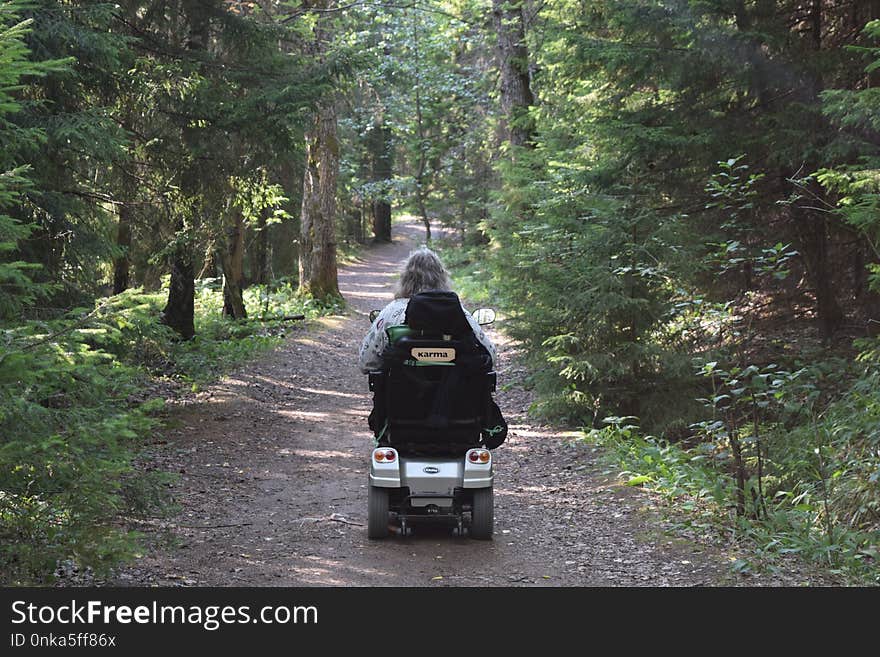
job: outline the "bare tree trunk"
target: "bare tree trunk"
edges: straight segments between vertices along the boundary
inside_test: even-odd
[[[493,23],[497,37],[496,53],[501,73],[501,105],[506,118],[510,143],[515,146],[532,146],[535,126],[529,110],[534,104],[534,97],[530,85],[528,48],[525,39],[525,31],[522,0],[492,0]]]
[[[822,0],[812,0],[812,6],[810,12],[811,36],[813,48],[820,51],[822,43],[822,29],[823,25],[822,6]]]
[[[744,0],[735,0],[734,7],[734,15],[736,27],[741,31],[747,30],[751,25],[751,19],[746,9]]]
[[[745,515],[745,490],[747,478],[745,463],[742,451],[742,445],[737,432],[738,428],[732,421],[729,425],[729,442],[733,463],[734,474],[736,489],[736,515],[741,517]]]
[[[302,161],[290,157],[282,160],[279,166],[279,179],[284,190],[287,201],[283,207],[292,218],[270,228],[273,239],[271,253],[271,266],[274,271],[279,271],[281,276],[297,276],[299,269],[299,255],[302,250],[299,242],[301,225],[299,213],[301,209],[304,176],[300,169]]]
[[[832,272],[829,262],[827,226],[826,217],[822,214],[793,206],[793,218],[799,234],[800,247],[808,275],[815,291],[816,308],[820,337],[827,341],[841,325],[844,315],[836,296]]]
[[[416,76],[415,93],[415,105],[418,142],[418,161],[415,178],[415,190],[418,209],[426,231],[425,241],[430,244],[431,238],[431,229],[425,201],[426,190],[424,182],[427,163],[426,143],[421,98],[421,83],[418,71],[420,66],[420,52],[419,48],[420,26],[414,19],[413,24],[413,38]]]
[[[173,329],[183,338],[187,340],[194,336],[194,268],[189,247],[185,245],[178,245],[172,258],[169,291],[167,302],[162,312],[161,321]],[[177,227],[179,233],[186,229],[184,222],[180,220]]]
[[[334,98],[330,96],[318,104],[312,124],[306,134],[306,158],[303,182],[299,258],[300,288],[318,299],[339,295],[336,259],[336,220],[337,208],[336,199],[339,164],[339,146],[337,132],[337,118]],[[328,10],[333,8],[335,0],[311,0],[303,5],[320,11],[313,42],[307,49],[317,60],[324,57],[326,37],[324,22]]]
[[[184,240],[179,240],[172,258],[168,301],[162,313],[162,321],[173,329],[184,339],[191,339],[194,334],[194,267],[190,245]],[[190,29],[186,47],[190,51],[204,51],[208,48],[211,6],[203,0],[184,0],[182,4]],[[187,171],[183,177],[182,186],[188,194],[198,194],[198,171]],[[193,140],[192,128],[183,129],[184,141]],[[187,228],[182,217],[177,225],[178,235]]]
[[[223,295],[224,299],[223,314],[234,319],[244,319],[247,315],[243,299],[244,273],[244,220],[241,212],[233,208],[228,209],[233,213],[230,224],[225,230],[225,239],[221,247],[221,263],[224,275]]]
[[[319,105],[314,121],[306,136],[306,157],[301,218],[300,261],[300,287],[315,297],[322,298],[339,295],[337,276],[335,223],[336,215],[336,187],[339,165],[339,148],[337,134],[336,113],[332,98]]]
[[[431,232],[430,219],[427,213],[427,210],[425,202],[425,194],[422,182],[423,174],[421,173],[417,176],[416,183],[416,192],[418,209],[425,228],[425,242],[429,244],[432,238]],[[424,168],[424,163],[421,163],[419,168],[422,172]]]
[[[268,237],[267,210],[263,210],[260,214],[257,224],[256,246],[254,256],[251,262],[251,268],[250,277],[251,281],[257,284],[264,285],[268,283]]]
[[[118,294],[128,289],[130,282],[130,253],[132,241],[131,224],[132,207],[126,202],[119,207],[116,243],[121,252],[113,261],[114,274],[113,279],[113,294]]]
[[[369,145],[371,156],[371,177],[374,182],[385,181],[391,178],[393,171],[393,157],[391,129],[382,122],[371,130]],[[374,199],[371,204],[372,226],[375,241],[384,242],[391,242],[391,206],[386,198]]]

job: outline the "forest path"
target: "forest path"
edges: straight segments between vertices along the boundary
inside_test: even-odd
[[[368,327],[367,312],[388,302],[399,265],[424,234],[417,223],[395,224],[395,242],[368,248],[360,261],[340,269],[340,287],[351,308],[346,315],[326,318],[304,330],[296,329],[280,348],[241,368],[172,413],[172,423],[152,465],[180,474],[173,491],[182,511],[175,518],[143,527],[154,549],[116,575],[114,585],[388,586],[605,585],[711,585],[732,583],[723,558],[696,545],[663,536],[657,516],[642,510],[648,500],[641,492],[614,484],[599,474],[590,449],[571,445],[558,430],[535,424],[525,416],[531,397],[516,383],[524,374],[511,344],[497,331],[488,332],[500,349],[498,401],[510,424],[509,440],[496,451],[496,521],[494,542],[455,537],[445,528],[417,527],[413,536],[371,542],[366,535],[367,468],[372,439],[365,422],[371,405],[365,378],[357,368],[357,350]]]

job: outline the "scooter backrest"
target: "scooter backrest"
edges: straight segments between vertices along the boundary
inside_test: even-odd
[[[416,294],[410,300],[407,305],[405,322],[413,331],[426,335],[461,337],[473,334],[473,330],[465,315],[458,297],[454,292],[440,291],[430,291]]]

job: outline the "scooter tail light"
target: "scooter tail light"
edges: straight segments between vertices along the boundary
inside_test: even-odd
[[[373,457],[375,461],[380,463],[385,462],[392,462],[396,460],[397,454],[395,450],[389,449],[376,449],[373,453]]]
[[[471,462],[475,463],[479,460],[479,456],[477,451],[472,451],[468,454],[468,458]]]
[[[479,461],[482,463],[488,463],[490,459],[490,455],[489,452],[484,450],[479,453]]]

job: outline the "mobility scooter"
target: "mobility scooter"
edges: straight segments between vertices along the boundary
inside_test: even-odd
[[[414,295],[408,304],[405,324],[386,328],[389,343],[383,355],[383,369],[369,373],[369,385],[375,404],[369,420],[377,441],[370,460],[368,503],[368,537],[375,540],[389,536],[389,523],[395,518],[404,537],[417,522],[438,521],[453,524],[461,536],[466,526],[471,538],[490,540],[493,533],[494,517],[492,449],[505,438],[507,427],[492,397],[497,383],[491,357],[475,336],[456,295],[450,292],[428,292]],[[473,314],[479,325],[493,323],[496,312],[483,308]]]

